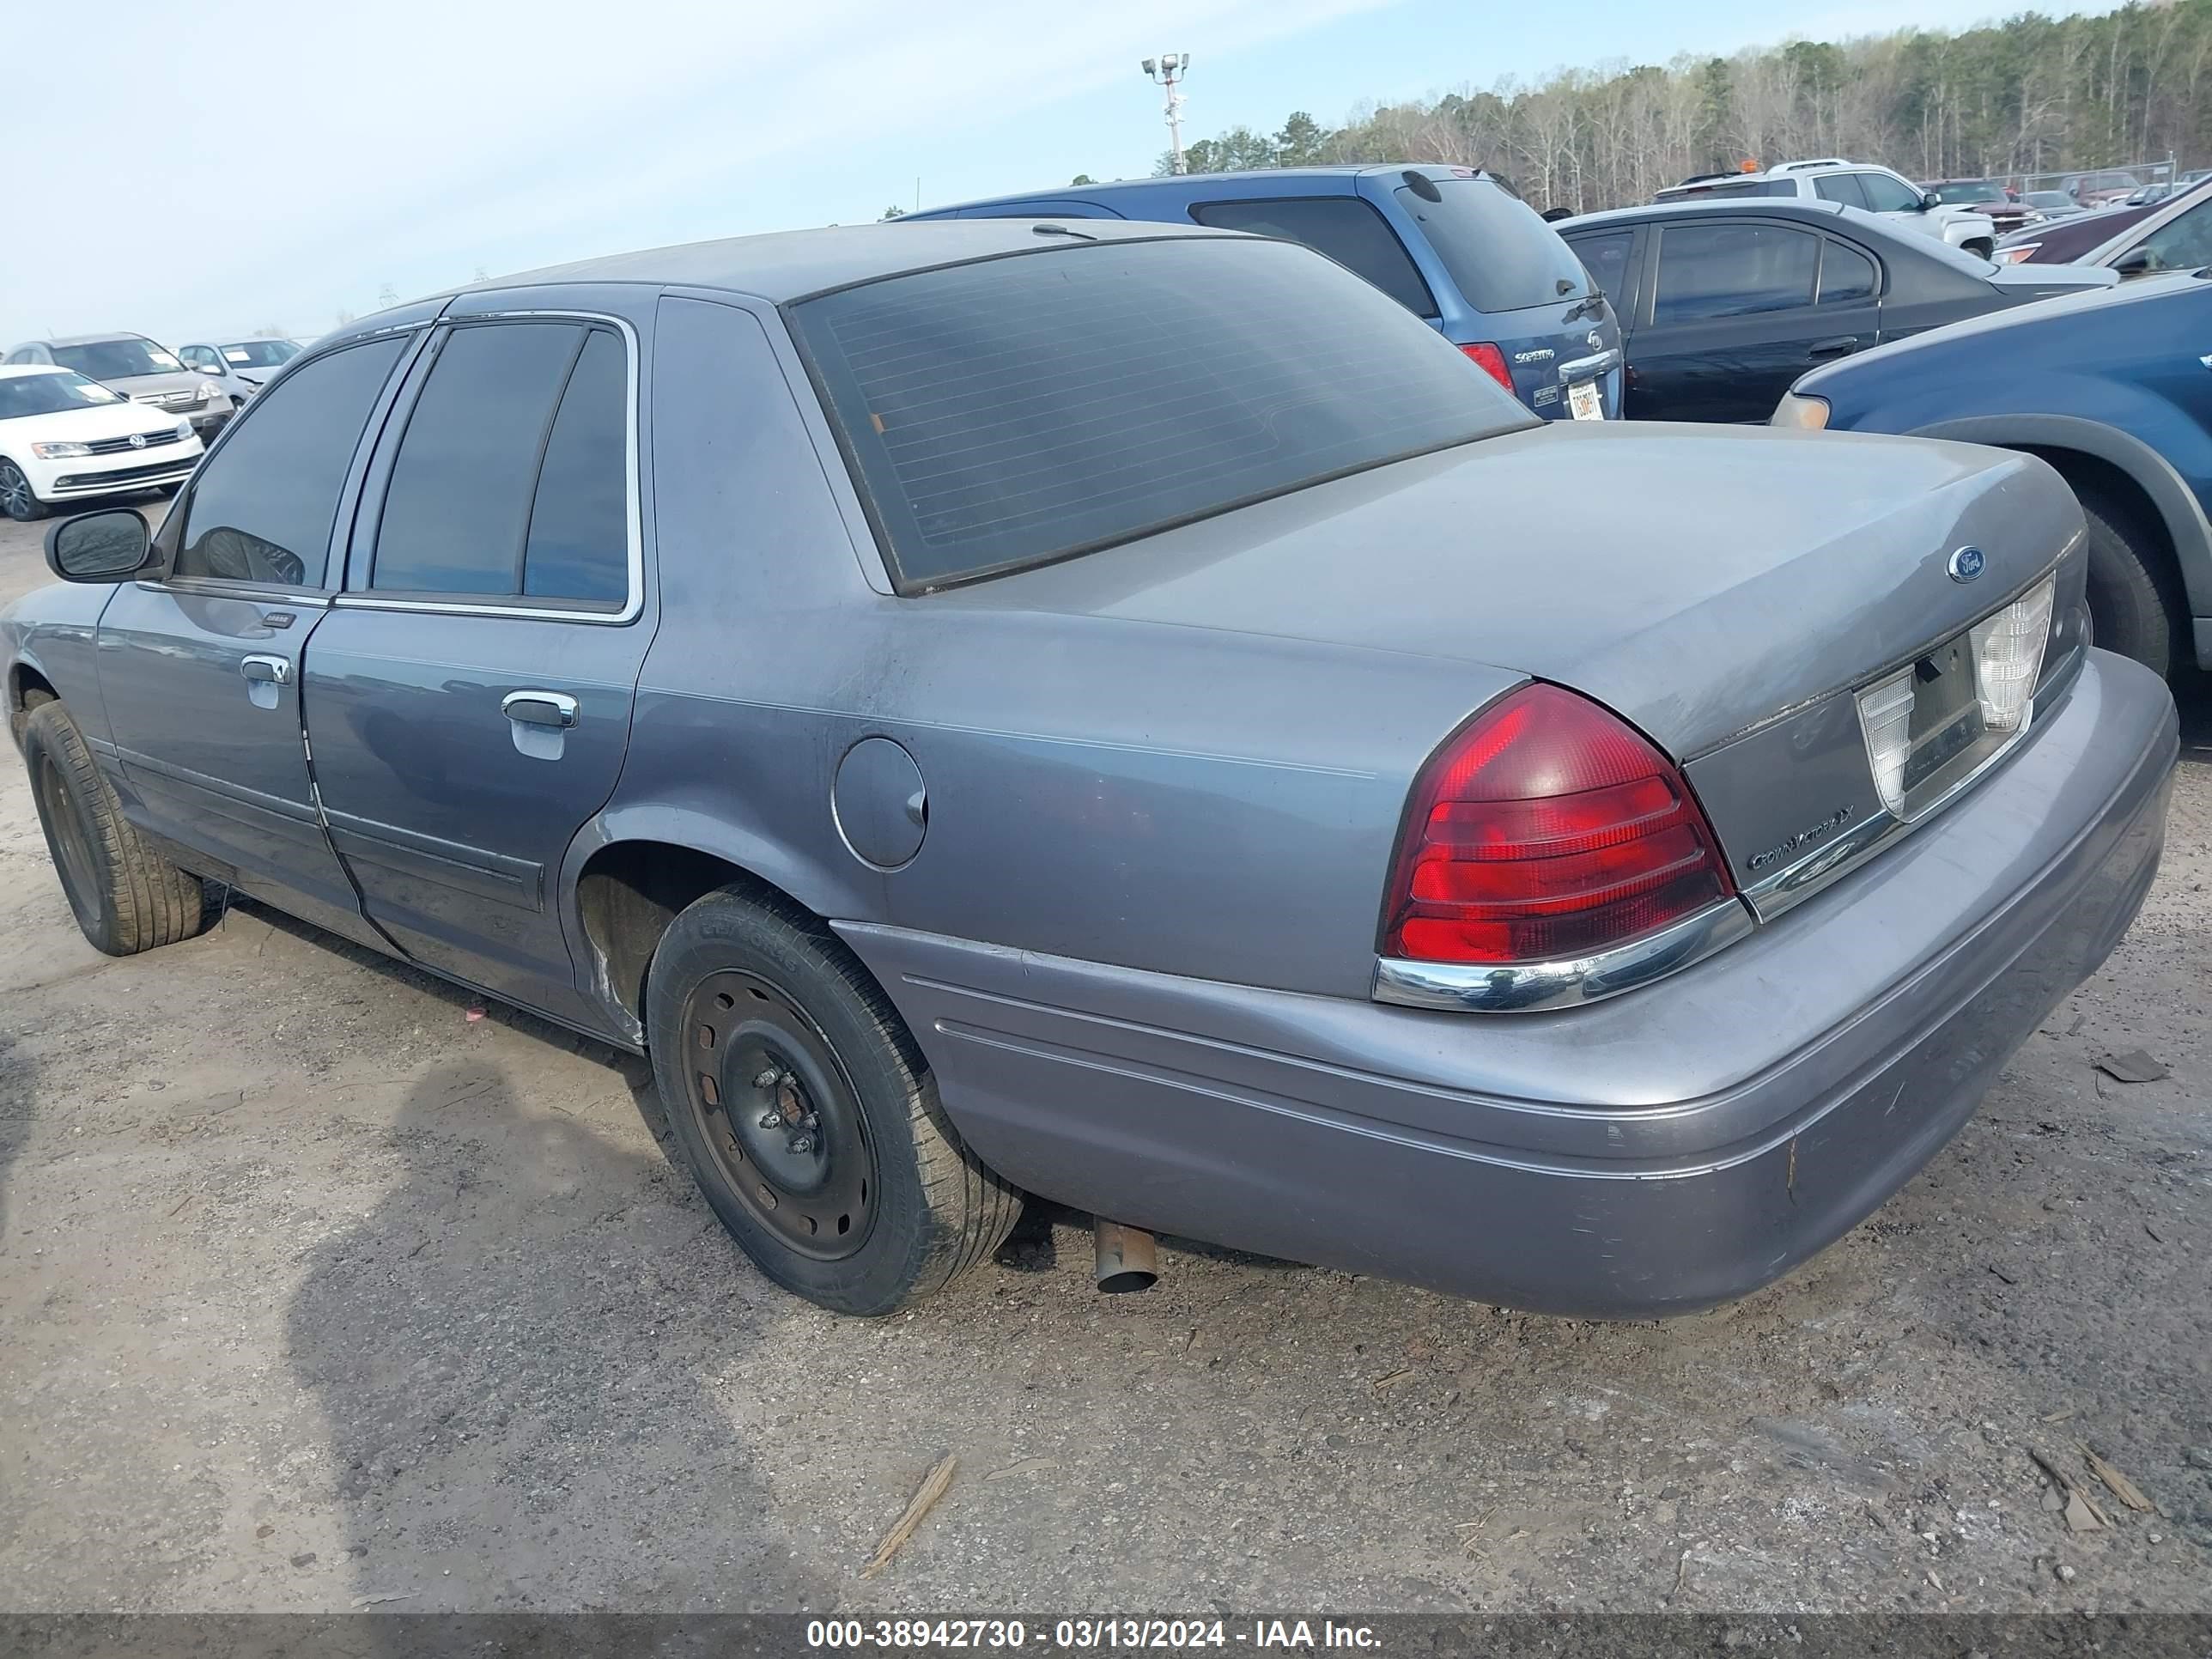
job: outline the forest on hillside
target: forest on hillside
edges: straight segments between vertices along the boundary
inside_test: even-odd
[[[1958,34],[1913,29],[1833,42],[1802,40],[1720,58],[1565,70],[1535,85],[1510,81],[1427,100],[1360,108],[1334,131],[1296,111],[1272,134],[1239,126],[1188,146],[1189,171],[1405,160],[1489,167],[1509,176],[1534,204],[1583,211],[1640,202],[1692,173],[1826,155],[1885,163],[1916,179],[2025,174],[2176,157],[2184,169],[2212,162],[2212,0],[2135,0],[2108,14],[2056,17],[2032,11]]]

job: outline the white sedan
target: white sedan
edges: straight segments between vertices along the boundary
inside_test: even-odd
[[[18,521],[43,518],[52,506],[75,499],[174,486],[186,479],[204,449],[190,422],[147,408],[71,370],[52,365],[0,365],[0,510]]]

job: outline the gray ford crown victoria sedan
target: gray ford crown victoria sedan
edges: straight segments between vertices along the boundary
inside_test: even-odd
[[[63,885],[89,939],[118,954],[191,936],[215,882],[652,1059],[677,1141],[721,1220],[769,1275],[831,1309],[883,1314],[990,1254],[1029,1192],[1125,1224],[1571,1315],[1691,1310],[1769,1281],[1869,1214],[1954,1133],[2014,1048],[2121,937],[2155,870],[2177,732],[2166,687],[2086,637],[2081,512],[2054,471],[2019,453],[1881,437],[1539,422],[1420,321],[1323,257],[1286,242],[1156,226],[978,222],[810,232],[643,252],[509,279],[365,319],[297,358],[222,435],[151,543],[135,513],[84,515],[49,536],[58,574],[0,625],[9,706]]]

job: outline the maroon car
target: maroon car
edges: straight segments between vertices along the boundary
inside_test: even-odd
[[[2000,238],[1993,257],[1999,263],[2071,263],[2138,222],[2160,210],[2163,202],[2131,205],[2112,206],[2031,225]]]

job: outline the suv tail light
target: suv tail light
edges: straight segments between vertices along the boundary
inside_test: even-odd
[[[1487,343],[1464,343],[1460,348],[1462,353],[1487,373],[1509,392],[1515,390],[1510,370],[1501,349],[1497,344]]]
[[[1517,963],[1585,957],[1652,933],[1735,892],[1711,830],[1679,769],[1637,732],[1594,702],[1540,682],[1508,696],[1473,720],[1433,756],[1417,779],[1388,890],[1382,954],[1389,958],[1446,963]]]

